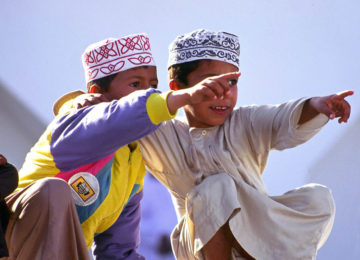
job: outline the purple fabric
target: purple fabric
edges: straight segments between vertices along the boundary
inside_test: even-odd
[[[141,209],[140,202],[143,196],[143,192],[141,191],[133,196],[128,202],[117,220],[109,229],[102,233],[95,236],[94,241],[95,243],[94,256],[96,260],[142,260],[146,258],[139,254],[136,251],[140,243],[140,227]]]
[[[103,103],[77,110],[62,117],[58,118],[52,131],[51,150],[56,166],[62,171],[67,171],[98,160],[116,151],[121,147],[137,140],[151,133],[157,129],[158,125],[154,125],[149,118],[146,107],[147,98],[151,94],[158,91],[153,89],[136,91],[127,96],[115,101]]]

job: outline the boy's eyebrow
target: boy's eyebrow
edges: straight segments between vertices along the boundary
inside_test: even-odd
[[[141,79],[145,78],[145,77],[137,75],[133,75],[129,77],[130,81],[132,79]],[[158,81],[158,78],[156,77],[149,80],[153,81]]]
[[[207,77],[205,78],[213,76],[217,76],[217,74],[211,73],[205,73],[207,74],[202,74],[201,77]]]

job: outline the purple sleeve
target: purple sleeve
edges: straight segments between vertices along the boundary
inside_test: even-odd
[[[94,241],[95,242],[94,255],[96,260],[120,260],[124,259],[129,260],[142,260],[146,259],[136,251],[140,243],[140,225],[141,211],[140,202],[143,196],[143,192],[141,191],[133,196],[128,202],[121,214],[114,224],[109,229],[102,233],[95,236]]]
[[[114,152],[121,147],[139,139],[151,133],[157,129],[158,125],[154,125],[149,118],[146,107],[147,98],[153,93],[158,91],[152,89],[141,91],[136,91],[127,96],[115,101],[102,103],[77,110],[57,119],[52,130],[51,145],[50,149],[57,167],[63,171],[70,170],[78,167],[98,160]]]

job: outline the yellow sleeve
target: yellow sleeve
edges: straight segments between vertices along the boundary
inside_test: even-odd
[[[149,96],[147,100],[146,106],[149,117],[152,123],[156,125],[164,121],[166,121],[172,119],[176,116],[176,113],[172,115],[169,111],[168,109],[167,102],[167,98],[170,93],[172,93],[172,91],[167,91],[169,92],[161,93],[154,93]]]

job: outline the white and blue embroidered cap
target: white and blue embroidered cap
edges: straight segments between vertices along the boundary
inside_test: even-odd
[[[169,51],[168,68],[174,65],[197,60],[209,59],[223,61],[234,65],[239,68],[240,44],[237,36],[226,32],[216,32],[203,29],[199,29],[194,31],[177,37],[169,46]]]

